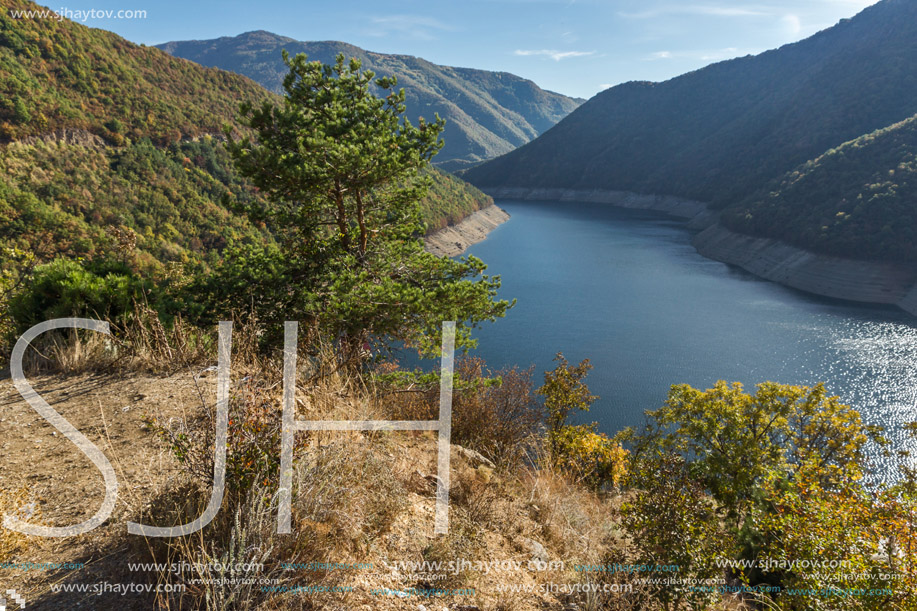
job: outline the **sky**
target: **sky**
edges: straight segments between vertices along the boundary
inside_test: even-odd
[[[40,3],[53,10],[74,16],[86,25],[111,30],[132,41],[149,45],[175,40],[208,39],[262,29],[300,40],[341,40],[375,52],[416,55],[439,64],[510,72],[530,79],[543,88],[585,99],[608,87],[632,80],[662,81],[720,60],[754,54],[802,39],[860,11],[877,0],[589,0],[203,0],[66,0],[67,4]],[[88,11],[146,10],[145,19],[85,18]]]

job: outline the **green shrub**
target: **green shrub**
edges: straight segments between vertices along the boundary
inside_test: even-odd
[[[117,320],[132,309],[135,302],[144,298],[147,288],[143,280],[134,275],[126,266],[112,262],[90,263],[59,258],[36,268],[31,283],[10,299],[9,315],[16,329],[22,331],[36,324],[50,319],[76,316],[112,320]]]

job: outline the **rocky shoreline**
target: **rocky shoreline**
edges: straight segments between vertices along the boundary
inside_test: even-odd
[[[772,239],[752,237],[732,231],[716,223],[696,235],[692,243],[701,255],[712,259],[736,265],[760,277],[794,288],[819,295],[861,302],[896,305],[917,316],[917,273],[890,263],[853,260],[814,254]]]
[[[446,227],[435,232],[425,238],[425,246],[427,251],[440,256],[452,257],[461,254],[470,246],[484,240],[491,231],[510,218],[509,214],[494,204],[473,213],[455,225]]]
[[[604,203],[624,208],[656,210],[685,219],[692,219],[708,211],[706,204],[692,200],[662,195],[646,195],[623,191],[591,190],[578,190],[551,188],[520,188],[502,187],[500,188],[480,188],[487,194],[494,198],[528,200],[569,201]]]
[[[670,196],[648,195],[619,191],[510,188],[485,189],[485,193],[495,198],[530,200],[576,201],[605,203],[619,207],[660,211],[685,220],[688,228],[700,231],[691,241],[699,253],[708,258],[738,266],[762,278],[813,294],[859,302],[895,305],[917,317],[917,271],[895,264],[848,259],[816,254],[772,239],[752,237],[729,230],[718,222],[718,215],[701,202]]]

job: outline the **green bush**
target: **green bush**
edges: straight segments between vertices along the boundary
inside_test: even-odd
[[[132,310],[134,302],[143,299],[148,287],[124,265],[111,262],[92,263],[59,258],[36,268],[32,282],[11,298],[9,305],[9,314],[14,325],[20,332],[36,324],[50,319],[75,316],[115,320]]]

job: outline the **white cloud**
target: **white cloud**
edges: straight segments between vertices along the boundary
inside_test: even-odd
[[[527,50],[518,49],[514,51],[514,55],[521,56],[544,56],[549,57],[555,61],[576,57],[580,57],[594,55],[596,51],[561,51],[550,49]]]
[[[431,40],[435,39],[434,31],[450,31],[454,28],[432,17],[412,15],[391,15],[379,17],[372,17],[370,21],[373,26],[364,32],[368,35],[381,37],[396,35],[422,40]]]
[[[763,7],[742,8],[729,6],[703,5],[688,5],[684,6],[672,5],[635,13],[619,12],[619,16],[635,19],[647,19],[659,17],[664,15],[683,14],[689,14],[724,17],[759,17],[768,16],[773,13]]]
[[[800,33],[802,29],[802,25],[800,17],[794,14],[787,14],[782,17],[782,21],[788,32],[792,35],[796,35]]]
[[[643,58],[646,61],[677,59],[685,59],[707,61],[719,61],[734,58],[746,54],[751,53],[751,51],[742,52],[737,47],[729,47],[725,48],[712,50],[701,50],[679,51],[675,52],[669,51],[661,51],[655,52]]]

